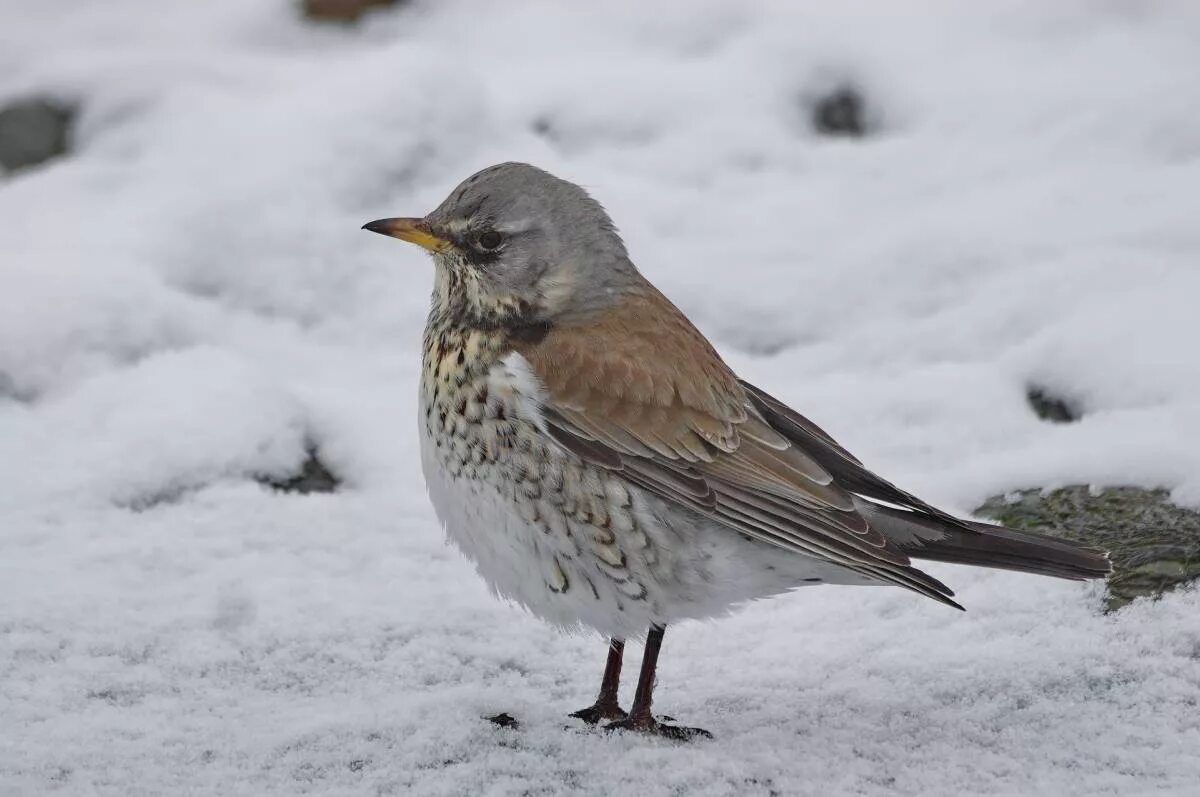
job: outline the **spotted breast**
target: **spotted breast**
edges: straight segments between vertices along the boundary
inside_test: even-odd
[[[583,625],[610,630],[617,626],[641,627],[656,610],[650,590],[657,579],[671,577],[661,569],[660,547],[631,489],[613,474],[570,455],[547,434],[540,414],[539,385],[523,357],[510,346],[510,332],[462,328],[440,323],[433,316],[426,331],[419,405],[423,468],[434,506],[450,538],[466,555],[495,592],[522,605],[538,616],[564,627]]]

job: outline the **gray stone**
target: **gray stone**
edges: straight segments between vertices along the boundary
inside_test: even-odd
[[[22,403],[32,403],[36,398],[36,394],[32,389],[19,385],[18,381],[10,374],[6,371],[0,370],[0,399],[6,399]]]
[[[865,102],[860,92],[851,87],[840,87],[817,99],[813,105],[812,114],[812,123],[815,130],[819,133],[832,136],[861,137],[868,131],[865,116]]]
[[[1044,388],[1034,385],[1027,388],[1026,397],[1030,407],[1040,419],[1053,423],[1068,423],[1077,421],[1083,414],[1075,402],[1056,395]]]
[[[1035,489],[990,498],[975,512],[1012,528],[1036,531],[1109,550],[1115,571],[1108,579],[1107,610],[1115,610],[1138,597],[1155,596],[1200,578],[1200,513],[1174,505],[1165,490],[1148,490],[1135,487],[1111,487],[1095,493],[1087,487],[1077,485],[1047,492]]]
[[[259,482],[281,492],[291,492],[303,494],[335,492],[341,484],[341,480],[329,470],[319,457],[318,451],[310,449],[307,457],[298,473],[282,478],[271,476],[257,477]]]
[[[0,109],[0,163],[6,170],[16,170],[36,165],[67,152],[69,148],[69,136],[74,110],[66,105],[41,98],[32,97],[15,101]]]
[[[506,712],[485,717],[485,719],[501,728],[520,729],[520,724],[518,720],[510,715]]]

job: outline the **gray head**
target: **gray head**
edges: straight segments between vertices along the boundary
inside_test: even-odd
[[[608,214],[584,189],[525,163],[506,163],[486,168],[463,181],[436,209],[423,218],[385,219],[368,223],[363,228],[416,243],[432,252],[438,272],[434,309],[463,315],[462,322],[487,326],[564,321],[584,318],[618,301],[625,292],[637,289],[642,283]]]

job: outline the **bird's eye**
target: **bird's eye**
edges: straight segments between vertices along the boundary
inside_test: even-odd
[[[500,233],[493,230],[488,230],[483,232],[478,236],[477,241],[480,248],[486,250],[495,250],[503,243],[503,237]]]

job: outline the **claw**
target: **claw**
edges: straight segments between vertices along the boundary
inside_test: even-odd
[[[666,724],[652,718],[627,718],[612,722],[605,726],[605,731],[631,731],[665,738],[677,741],[689,741],[699,738],[713,739],[713,735],[705,729]]]
[[[616,704],[605,704],[598,701],[596,704],[572,713],[568,716],[580,719],[591,726],[597,724],[602,720],[623,720],[627,718],[627,713]]]

